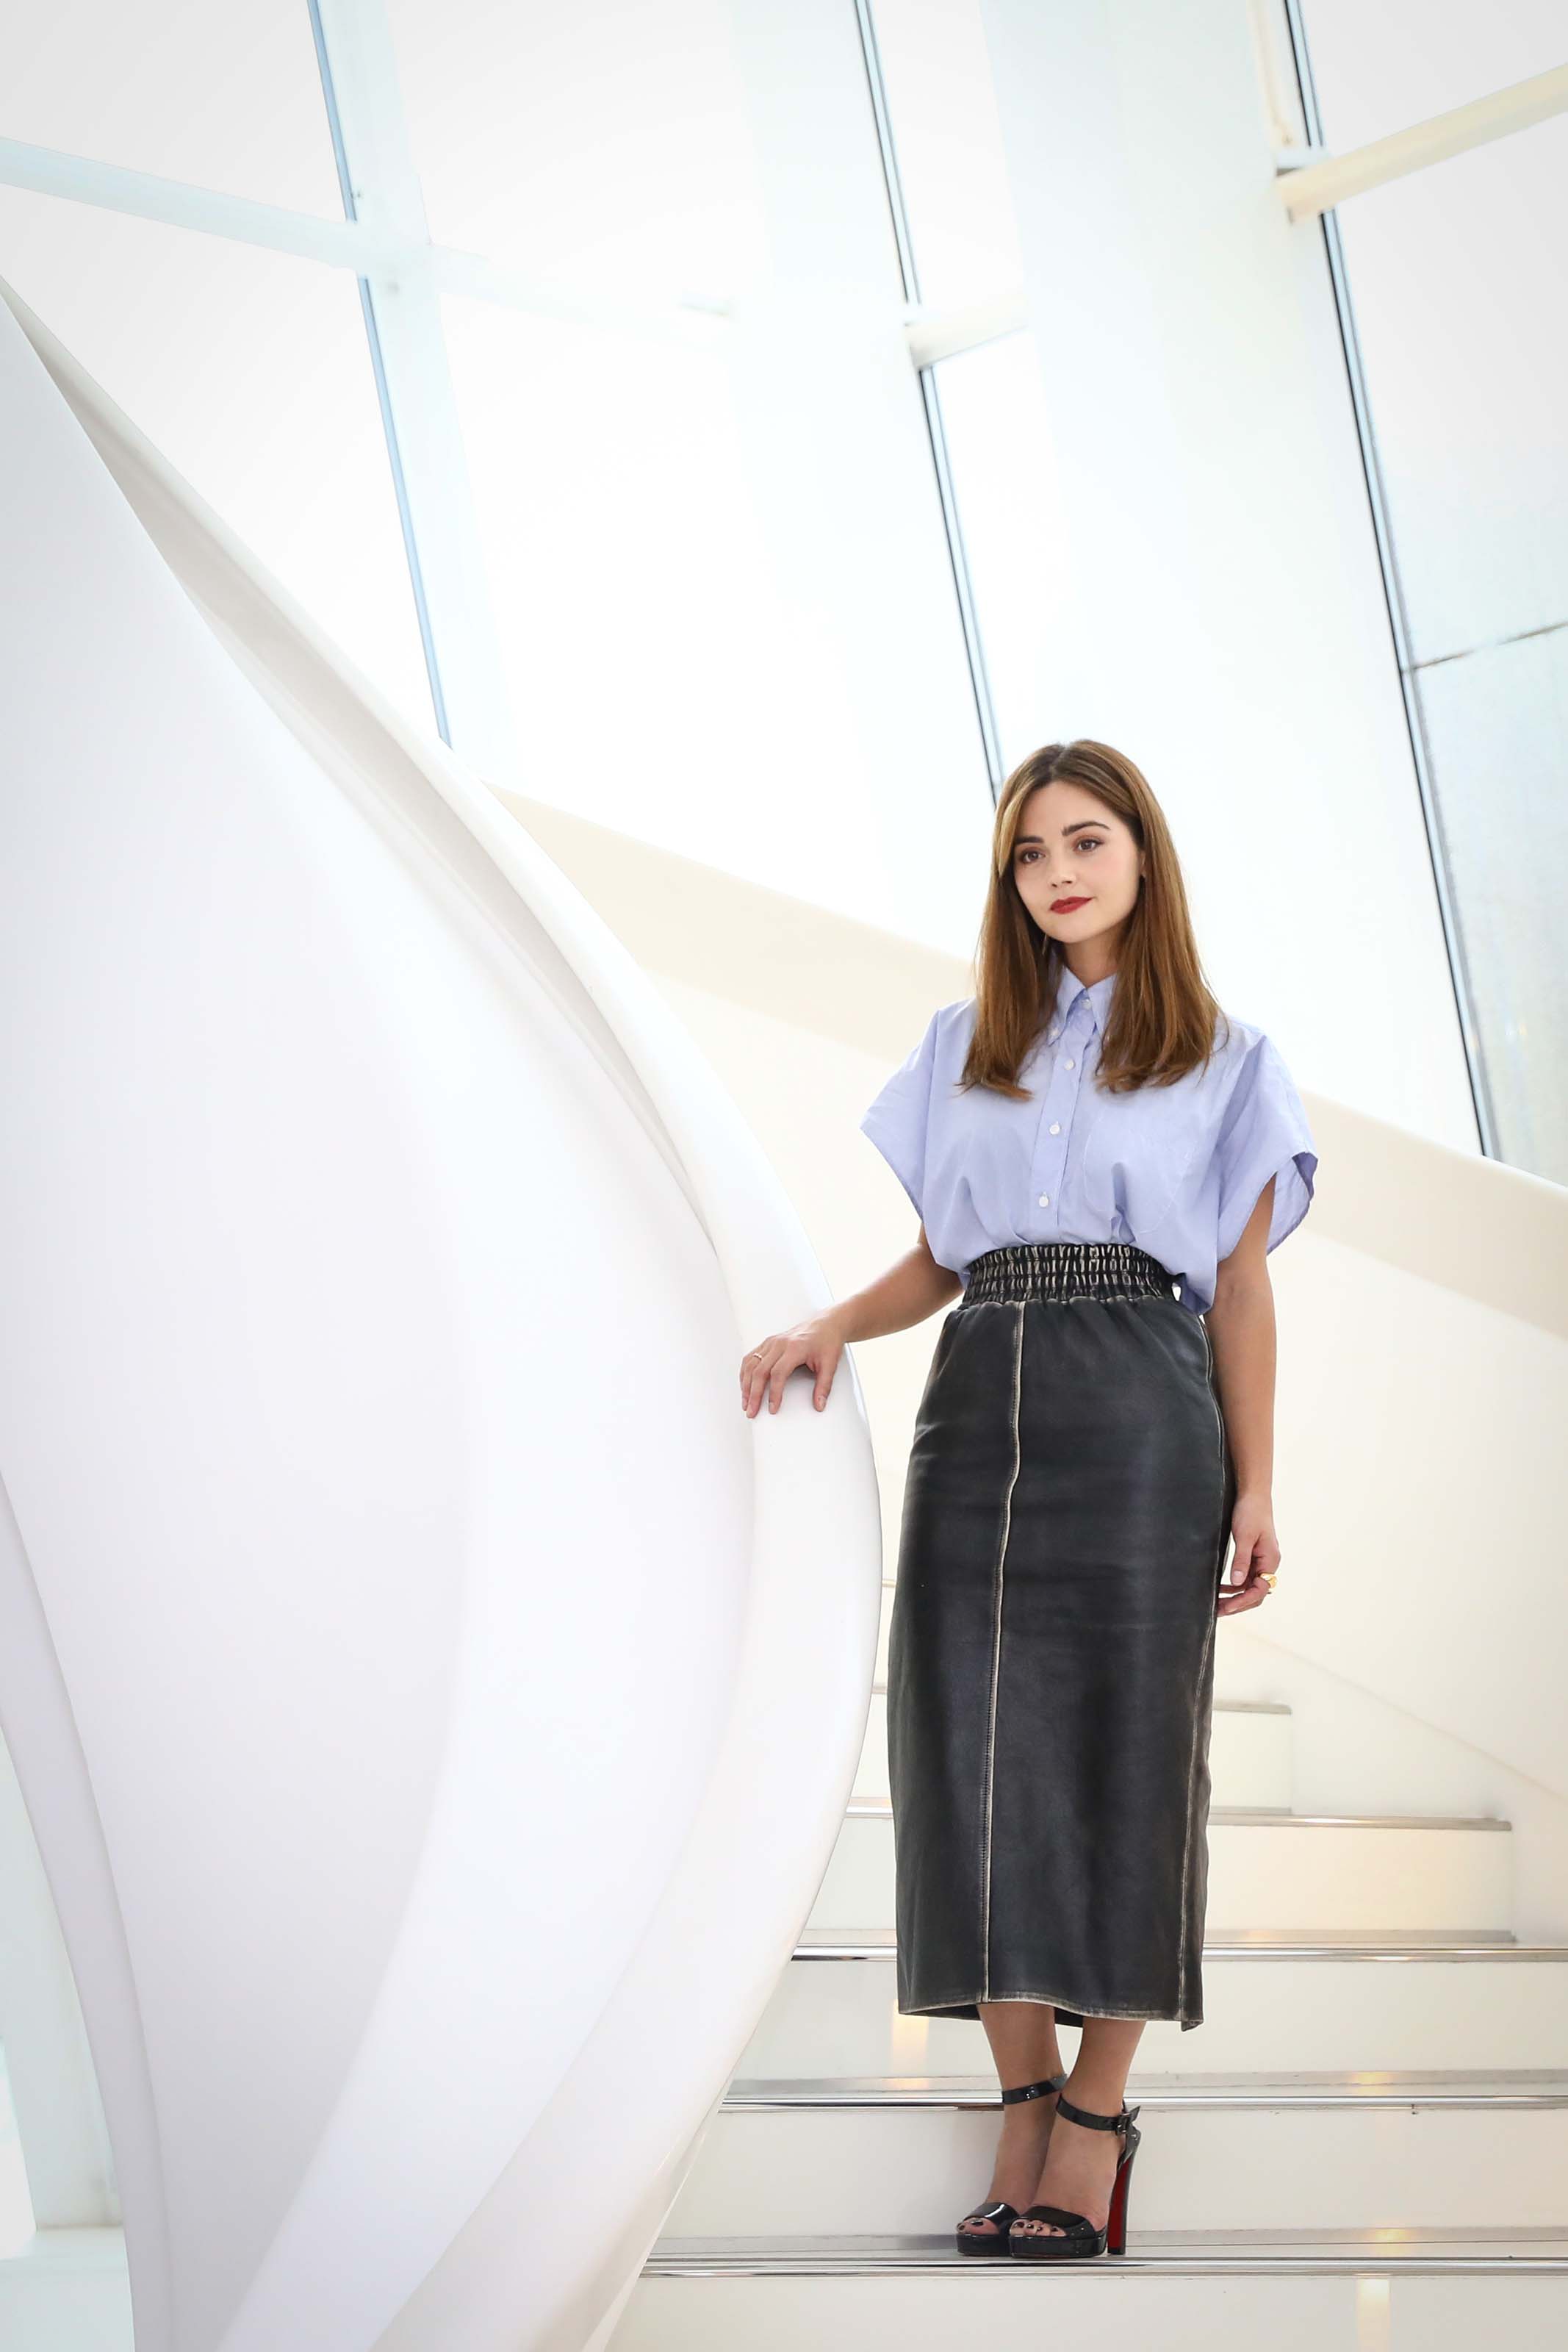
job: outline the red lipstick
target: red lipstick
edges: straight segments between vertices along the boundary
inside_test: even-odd
[[[1088,902],[1087,897],[1078,897],[1060,899],[1052,902],[1051,910],[1056,912],[1070,911]]]

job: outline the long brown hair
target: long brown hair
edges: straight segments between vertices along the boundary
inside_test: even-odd
[[[990,884],[975,961],[977,986],[976,1022],[960,1083],[988,1085],[1018,1099],[1030,1095],[1018,1082],[1019,1070],[1053,1005],[1065,963],[1061,949],[1035,922],[1016,887],[1015,840],[1028,797],[1040,786],[1061,779],[1079,782],[1127,824],[1145,859],[1138,896],[1123,933],[1096,1076],[1104,1091],[1125,1092],[1145,1085],[1169,1085],[1210,1058],[1223,1013],[1201,973],[1181,869],[1163,811],[1140,771],[1130,759],[1101,741],[1083,739],[1046,746],[1028,755],[1006,779],[996,810]]]

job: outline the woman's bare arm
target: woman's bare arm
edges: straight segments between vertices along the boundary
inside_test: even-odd
[[[1273,1296],[1266,1262],[1266,1240],[1271,1217],[1274,1179],[1264,1187],[1235,1250],[1218,1267],[1215,1301],[1205,1318],[1213,1348],[1216,1380],[1239,1488],[1231,1524],[1235,1545],[1228,1582],[1221,1587],[1216,1613],[1232,1613],[1260,1605],[1270,1591],[1261,1579],[1277,1568],[1281,1555],[1274,1525],[1271,1490],[1273,1471],[1276,1329]]]
[[[920,1323],[963,1290],[962,1276],[936,1262],[932,1255],[922,1222],[915,1244],[877,1280],[836,1304],[831,1313],[839,1325],[841,1339],[853,1342],[887,1335]]]
[[[739,1372],[743,1410],[753,1417],[767,1392],[771,1411],[778,1411],[786,1380],[798,1367],[806,1366],[815,1374],[814,1404],[819,1411],[825,1405],[844,1345],[903,1330],[922,1322],[962,1290],[962,1278],[956,1271],[938,1265],[932,1255],[922,1222],[915,1244],[873,1282],[787,1331],[769,1335],[744,1358]]]

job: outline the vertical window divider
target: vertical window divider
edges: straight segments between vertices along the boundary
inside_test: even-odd
[[[1480,1148],[1485,1156],[1500,1157],[1498,1125],[1483,1054],[1441,816],[1434,785],[1429,743],[1416,681],[1407,613],[1403,593],[1337,215],[1332,206],[1319,216],[1377,551],[1413,766],[1435,885]],[[1323,130],[1306,37],[1301,0],[1281,0],[1308,142],[1313,149],[1324,148]]]
[[[437,728],[442,738],[492,783],[517,782],[518,752],[440,310],[440,292],[407,126],[398,90],[392,41],[382,0],[306,0],[346,218],[394,230],[400,257],[386,268],[358,275],[361,301]]]
[[[995,804],[1006,772],[952,472],[935,365],[916,365],[918,382],[989,789]],[[918,306],[922,298],[871,0],[855,0],[857,23],[905,302]]]

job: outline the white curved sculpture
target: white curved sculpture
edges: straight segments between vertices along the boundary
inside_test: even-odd
[[[881,1557],[872,1454],[852,1366],[820,1415],[798,1380],[778,1415],[739,1413],[735,1370],[743,1342],[822,1301],[826,1283],[756,1140],[650,982],[495,798],[359,679],[10,294],[0,324],[7,775],[0,861],[5,1150],[0,1181],[0,1470],[14,1517],[0,1548],[0,1709],[70,1948],[116,2157],[141,2352],[394,2352],[602,2344],[809,1907],[848,1798],[873,1676]]]

